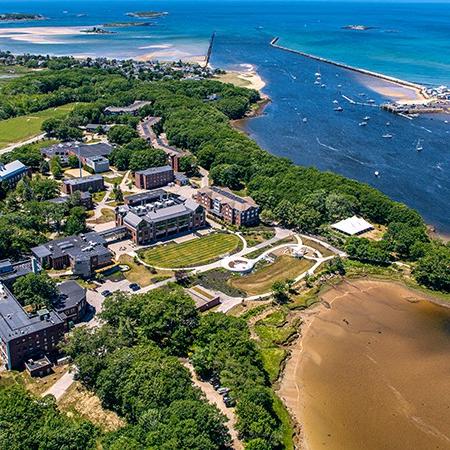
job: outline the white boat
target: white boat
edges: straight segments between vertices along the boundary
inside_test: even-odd
[[[386,126],[390,126],[392,124],[390,122],[386,122]]]
[[[368,116],[366,116],[362,119],[365,121],[366,121],[370,120],[370,117]]]
[[[340,84],[337,85],[338,88],[342,88],[342,85]]]
[[[320,81],[317,80],[313,83],[316,85],[320,85]]]
[[[370,99],[369,98],[368,103],[372,104],[376,102],[374,101],[376,100]]]
[[[393,135],[388,133],[386,133],[382,135],[383,138],[390,139],[394,136]]]
[[[307,123],[307,119],[305,116],[302,120],[303,123]]]
[[[421,139],[419,138],[416,144],[416,151],[419,152],[423,150],[423,145],[422,147]]]
[[[341,112],[343,111],[343,108],[340,106],[337,107],[336,108],[335,106],[334,111]]]
[[[337,105],[338,104],[339,104],[338,100],[333,100],[333,103]]]
[[[316,78],[317,77],[321,77],[321,75],[320,71],[319,71],[315,73]]]
[[[359,123],[359,126],[367,126],[368,123],[365,121],[363,121]]]
[[[321,84],[321,88],[325,88],[326,86],[326,84]]]
[[[375,171],[374,174],[376,177],[379,177],[380,174],[379,171]]]

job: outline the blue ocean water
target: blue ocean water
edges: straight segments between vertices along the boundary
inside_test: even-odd
[[[378,108],[349,103],[343,96],[361,102],[370,97],[378,104],[386,99],[367,88],[364,78],[344,70],[272,48],[267,44],[275,36],[279,36],[282,45],[353,65],[426,84],[450,84],[450,3],[400,3],[249,0],[245,1],[181,0],[130,1],[98,0],[70,2],[55,0],[1,1],[1,12],[39,12],[50,19],[45,21],[3,25],[0,31],[0,48],[20,52],[118,57],[139,57],[150,53],[169,59],[205,53],[211,33],[217,32],[212,59],[212,65],[228,68],[240,68],[242,63],[255,65],[267,84],[264,90],[272,99],[263,116],[246,121],[245,129],[263,147],[275,154],[288,157],[299,164],[330,170],[372,184],[392,197],[419,210],[429,222],[445,233],[450,233],[450,145],[450,124],[445,123],[445,117],[421,117],[411,121],[382,111]],[[86,35],[74,30],[71,34],[34,36],[31,43],[28,35],[10,29],[37,27],[86,27],[114,21],[137,20],[126,16],[126,12],[149,10],[168,11],[167,16],[154,20],[154,26],[115,29],[114,35]],[[360,32],[341,29],[347,24],[363,24],[374,28]],[[314,84],[314,74],[319,70],[326,88]],[[357,126],[364,116],[371,116],[367,127]],[[420,153],[415,150],[419,137],[424,148]],[[337,100],[344,110],[340,113],[333,110]],[[381,138],[384,133],[392,133],[393,139]],[[381,176],[373,177],[376,170]]]

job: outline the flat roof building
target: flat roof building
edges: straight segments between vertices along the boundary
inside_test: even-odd
[[[199,189],[195,197],[196,201],[204,207],[211,214],[228,223],[239,226],[251,226],[259,223],[259,207],[251,197],[240,197],[227,188],[221,188],[214,186]]]
[[[165,186],[175,180],[174,172],[171,166],[167,165],[164,166],[154,167],[143,170],[137,171],[135,173],[135,186],[141,189],[153,189]]]
[[[13,262],[8,259],[0,261],[0,282],[4,283],[7,287],[11,287],[12,285],[17,279],[30,273],[38,273],[41,271],[41,267],[35,257],[17,262]]]
[[[57,270],[61,270],[71,267],[73,274],[86,278],[91,276],[96,269],[111,264],[112,258],[112,253],[107,247],[107,241],[99,234],[95,232],[89,232],[89,233],[66,237],[50,241],[45,244],[35,247],[31,249],[32,253],[43,267],[48,267]]]
[[[113,148],[110,144],[103,142],[92,144],[85,144],[77,141],[67,142],[57,144],[41,149],[41,153],[45,156],[50,159],[55,156],[58,156],[62,164],[67,164],[69,156],[73,155],[80,158],[82,163],[86,164],[86,158],[107,157],[112,153]]]
[[[149,101],[136,101],[131,104],[132,105],[121,107],[110,106],[104,109],[105,114],[110,115],[128,114],[135,115],[145,106],[149,105],[153,102]]]
[[[57,285],[59,295],[53,304],[53,308],[66,322],[69,328],[73,323],[77,323],[85,316],[87,307],[86,294],[87,290],[81,286],[75,281],[71,280]]]
[[[15,297],[2,282],[0,285],[0,354],[8,369],[13,370],[23,368],[25,362],[29,359],[41,358],[48,355],[50,356],[58,354],[58,345],[64,334],[65,326],[64,322],[55,311],[42,310],[34,314],[28,314],[22,307]]]
[[[76,191],[79,192],[80,198],[80,204],[86,208],[91,209],[93,205],[92,202],[92,196],[90,192],[84,192]],[[62,196],[48,200],[48,202],[54,203],[57,204],[66,204],[71,198],[71,196],[65,195],[67,196]]]
[[[29,167],[25,166],[21,161],[16,160],[6,164],[0,163],[0,183],[6,182],[10,187],[15,186],[29,171]]]
[[[363,233],[375,229],[372,225],[364,219],[355,215],[349,218],[340,221],[336,223],[331,225],[332,228],[350,236],[359,235]]]
[[[95,173],[99,173],[109,171],[110,168],[108,159],[102,156],[96,156],[92,157],[89,157],[85,158],[85,162],[86,166],[91,168]]]
[[[143,196],[138,200],[135,198],[132,202],[128,199],[128,205],[121,206],[116,208],[116,226],[126,226],[131,235],[132,240],[139,245],[145,245],[167,237],[188,231],[193,231],[205,226],[205,215],[203,207],[202,207],[192,200],[169,194],[161,190],[157,190],[155,195],[147,195],[146,200]]]
[[[103,176],[99,175],[91,175],[91,176],[68,179],[63,180],[62,188],[64,193],[70,195],[77,191],[82,192],[96,192],[101,191],[105,189]]]

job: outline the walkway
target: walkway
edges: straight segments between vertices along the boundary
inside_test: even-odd
[[[182,364],[190,371],[193,384],[199,388],[204,394],[207,400],[218,408],[222,414],[228,418],[228,422],[225,424],[232,438],[232,448],[238,450],[244,449],[241,442],[238,438],[238,434],[235,428],[236,420],[234,408],[227,408],[223,402],[223,398],[213,387],[210,383],[202,381],[198,378],[191,363],[183,359]]]
[[[34,143],[44,139],[46,134],[44,133],[43,133],[23,141],[12,144],[2,149],[0,149],[0,155],[10,152],[15,149],[17,148],[25,145]]]
[[[57,401],[66,393],[67,389],[71,386],[74,381],[74,372],[67,371],[57,382],[41,395],[44,396],[49,395],[53,395]]]

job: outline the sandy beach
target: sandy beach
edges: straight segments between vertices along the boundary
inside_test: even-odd
[[[241,71],[228,71],[224,74],[217,76],[219,80],[226,83],[230,83],[240,87],[244,87],[260,91],[267,85],[263,79],[252,65],[248,64],[242,64],[243,70]]]
[[[280,385],[279,394],[302,430],[301,448],[307,449],[328,448],[334,450],[377,450],[381,449],[398,450],[410,449],[421,450],[450,448],[450,434],[448,424],[450,420],[450,360],[449,356],[450,346],[450,309],[431,302],[422,294],[395,283],[369,280],[347,280],[330,289],[321,296],[323,302],[315,308],[305,311],[300,339],[292,346],[292,354],[286,365]]]
[[[0,38],[8,38],[14,41],[19,41],[34,44],[62,44],[67,43],[63,40],[59,39],[60,37],[78,34],[82,34],[82,30],[88,27],[31,27],[25,28],[19,27],[21,28],[0,28]]]

